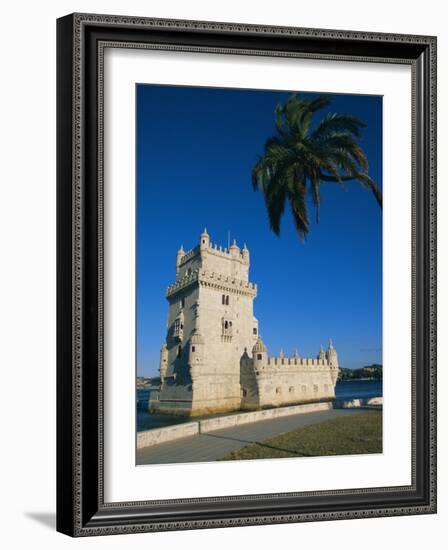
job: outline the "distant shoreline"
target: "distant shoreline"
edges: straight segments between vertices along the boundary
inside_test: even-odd
[[[337,381],[382,381],[382,365],[378,364],[371,364],[358,369],[340,368],[339,376]]]
[[[342,382],[350,382],[369,381],[382,381],[382,378],[366,377],[364,378],[341,378],[337,380],[337,383]]]

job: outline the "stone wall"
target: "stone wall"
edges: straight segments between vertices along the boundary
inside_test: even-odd
[[[170,441],[231,427],[276,418],[298,414],[303,414],[312,412],[328,410],[332,408],[332,403],[314,403],[308,404],[242,413],[175,425],[167,427],[144,431],[137,434],[137,449],[151,446]]]

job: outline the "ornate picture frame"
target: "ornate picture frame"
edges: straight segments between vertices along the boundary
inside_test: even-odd
[[[57,530],[71,536],[82,536],[342,519],[436,513],[436,37],[191,21],[167,20],[105,15],[73,14],[57,20],[57,255],[58,331],[57,340]],[[409,206],[412,218],[412,363],[410,367],[412,380],[412,481],[411,485],[347,489],[154,500],[149,493],[144,501],[106,502],[104,496],[104,203],[103,172],[104,134],[104,49],[111,46],[127,49],[149,48],[165,51],[207,52],[220,55],[235,54],[259,56],[409,65],[412,72],[412,202]]]

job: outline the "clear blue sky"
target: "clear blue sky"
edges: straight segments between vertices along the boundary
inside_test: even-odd
[[[325,346],[331,337],[339,354],[341,366],[355,368],[382,360],[382,215],[373,195],[356,182],[349,182],[344,189],[332,183],[323,184],[320,224],[313,220],[308,238],[303,244],[295,232],[289,210],[283,218],[280,238],[270,231],[262,194],[251,189],[251,170],[258,156],[262,154],[265,140],[274,133],[274,107],[289,97],[291,92],[143,85],[137,85],[137,371],[139,375],[155,375],[158,369],[159,351],[166,334],[167,302],[165,296],[166,286],[174,281],[176,253],[181,243],[187,251],[197,244],[201,232],[206,225],[213,242],[226,247],[228,230],[241,247],[245,241],[251,253],[250,280],[258,284],[258,295],[254,303],[254,312],[259,321],[261,334],[272,355],[277,355],[282,347],[286,354],[292,354],[296,346],[302,356],[316,356],[321,343]],[[382,98],[377,96],[333,95],[332,105],[320,113],[333,112],[355,115],[366,123],[361,142],[369,160],[370,174],[381,187],[382,181]]]

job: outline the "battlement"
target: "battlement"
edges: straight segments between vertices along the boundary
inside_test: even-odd
[[[227,259],[231,261],[239,261],[243,263],[248,263],[248,259],[247,254],[244,253],[244,248],[243,250],[237,249],[236,253],[232,253],[229,249],[210,242],[207,246],[202,248],[202,249],[198,246],[194,247],[183,255],[179,262],[179,266],[183,266],[194,257],[199,256],[204,252],[223,258]]]
[[[278,356],[276,357],[268,357],[267,361],[267,365],[272,367],[293,366],[327,367],[329,366],[328,360],[324,359],[309,358],[295,357],[290,357]]]
[[[196,246],[184,254],[179,263],[179,267],[185,264],[195,256],[199,256],[200,252],[200,247]]]
[[[194,283],[197,283],[205,286],[209,286],[235,293],[249,295],[255,297],[257,293],[257,285],[253,283],[227,275],[214,272],[210,272],[200,269],[196,269],[185,275],[174,283],[168,286],[166,290],[166,296],[170,297]]]

